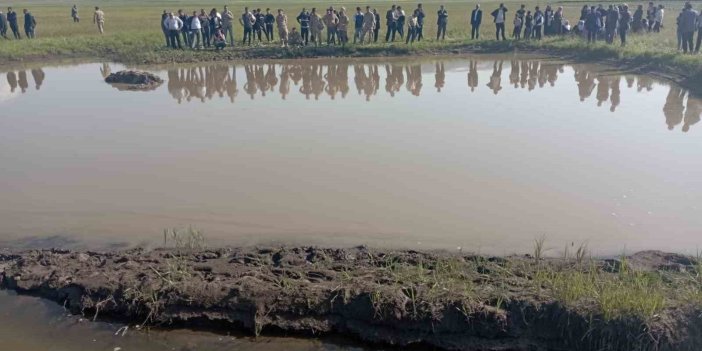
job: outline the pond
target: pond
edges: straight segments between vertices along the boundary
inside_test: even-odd
[[[0,85],[0,244],[21,247],[46,246],[116,248],[159,245],[164,228],[193,226],[205,232],[208,245],[311,245],[334,246],[368,245],[385,247],[464,250],[501,254],[531,252],[535,238],[545,237],[550,254],[557,255],[567,246],[586,243],[594,253],[605,255],[647,249],[694,252],[700,241],[702,184],[700,121],[702,101],[678,86],[647,76],[625,74],[598,65],[566,63],[552,59],[509,55],[417,60],[321,60],[138,67],[162,76],[164,84],[153,91],[124,91],[103,82],[105,75],[125,68],[117,64],[87,64],[5,70]]]

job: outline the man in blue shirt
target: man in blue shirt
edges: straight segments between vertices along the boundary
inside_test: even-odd
[[[417,31],[416,35],[417,41],[421,41],[423,38],[423,30],[425,14],[422,4],[420,4],[422,3],[418,4],[417,13],[417,20],[418,24]]]
[[[10,7],[8,7],[7,20],[12,31],[15,39],[21,39],[21,36],[19,31],[17,13]]]
[[[360,41],[363,33],[364,14],[362,12],[361,7],[357,7],[357,11],[355,15],[354,16],[354,41],[353,39],[354,45],[359,39]]]
[[[29,39],[31,39],[35,38],[35,33],[36,21],[33,15],[26,9],[23,10],[24,16],[24,25],[26,37]]]

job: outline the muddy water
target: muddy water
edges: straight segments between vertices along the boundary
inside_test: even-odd
[[[34,297],[18,296],[6,291],[0,291],[0,317],[2,324],[0,335],[3,350],[36,351],[73,351],[78,350],[103,351],[179,351],[202,350],[215,351],[224,350],[259,351],[359,351],[365,350],[354,346],[345,346],[343,341],[337,340],[332,341],[307,339],[263,337],[254,339],[248,337],[180,330],[174,331],[135,331],[122,325],[98,322],[67,314],[61,306]]]
[[[423,61],[318,61],[154,67],[146,68],[164,78],[165,84],[150,92],[122,91],[102,82],[104,74],[124,68],[118,65],[100,64],[21,69],[3,73],[0,85],[0,241],[17,246],[98,246],[121,247],[159,243],[163,228],[193,226],[205,231],[209,243],[242,245],[280,243],[346,246],[359,244],[423,248],[466,248],[487,253],[529,252],[534,238],[545,236],[554,255],[566,245],[588,242],[592,250],[605,254],[649,248],[689,252],[701,245],[702,145],[699,122],[702,102],[681,88],[646,76],[624,75],[601,67],[511,56]]]

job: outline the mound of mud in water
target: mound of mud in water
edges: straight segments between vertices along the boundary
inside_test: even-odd
[[[698,280],[700,263],[689,257],[653,252],[636,254],[625,260],[603,260],[586,263],[574,260],[536,260],[530,257],[485,257],[461,253],[372,250],[364,247],[349,249],[294,248],[236,248],[209,250],[136,250],[106,253],[39,250],[20,252],[0,252],[0,287],[51,299],[78,313],[140,324],[144,322],[162,327],[182,327],[244,331],[257,335],[269,331],[316,335],[322,333],[351,335],[368,342],[402,346],[416,344],[447,350],[674,350],[697,351],[702,349],[702,280]],[[600,304],[600,296],[563,294],[563,280],[578,276],[597,277],[590,283],[603,285],[599,294],[613,294],[623,301]],[[659,293],[665,295],[665,304],[653,310],[639,310],[635,304],[624,304],[625,296],[639,296],[639,302]],[[567,286],[581,280],[565,280]],[[606,288],[611,282],[617,289]]]
[[[109,75],[104,81],[108,83],[120,90],[130,90],[143,91],[154,90],[163,83],[163,80],[158,76],[148,72],[138,71],[120,71]]]

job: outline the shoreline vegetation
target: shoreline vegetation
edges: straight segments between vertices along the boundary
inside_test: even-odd
[[[310,247],[206,248],[200,231],[164,231],[164,248],[147,251],[140,249],[118,252],[74,252],[63,250],[0,251],[0,288],[50,299],[87,318],[120,321],[136,328],[189,328],[253,334],[285,333],[295,335],[348,335],[366,343],[404,347],[413,345],[448,350],[661,350],[691,351],[702,349],[702,258],[650,251],[612,259],[592,259],[586,246],[567,247],[560,258],[545,257],[545,240],[536,240],[532,255],[499,257],[476,255],[463,252],[378,250],[365,247],[330,249]]]

